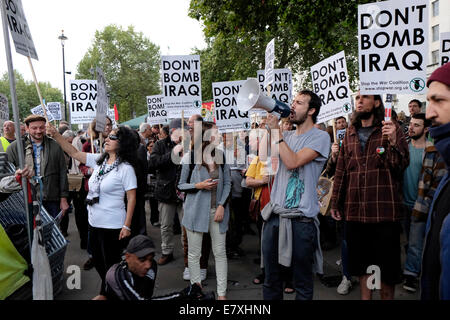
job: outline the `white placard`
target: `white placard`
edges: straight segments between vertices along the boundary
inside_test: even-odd
[[[352,112],[352,107],[346,61],[344,50],[337,54],[326,59],[311,67],[311,72],[313,84],[313,91],[320,97],[322,104],[319,114],[317,118],[317,123],[323,123],[341,116],[345,116]]]
[[[273,83],[269,86],[271,94],[271,98],[278,100],[285,103],[290,106],[292,102],[292,73],[290,69],[274,69],[274,79]],[[268,89],[265,85],[265,71],[260,69],[257,73],[257,78],[260,85],[260,91],[267,95]],[[261,117],[267,116],[267,112],[263,110],[258,109],[250,110],[250,113],[256,113]]]
[[[95,130],[98,132],[102,132],[105,130],[106,122],[106,116],[108,112],[109,108],[109,99],[107,94],[107,90],[106,81],[104,74],[101,68],[97,67],[96,69],[97,77],[97,99],[96,122],[96,126]]]
[[[0,121],[3,125],[4,122],[9,120],[9,111],[8,100],[6,96],[2,94],[0,94]]]
[[[445,32],[447,33],[441,33],[440,36],[440,43],[439,60],[440,66],[444,65],[446,63],[450,62],[450,32]]]
[[[264,87],[266,88],[275,81],[274,73],[275,51],[275,39],[272,39],[268,44],[266,48],[265,55],[265,76]]]
[[[96,118],[97,94],[97,80],[70,80],[70,87],[71,95],[70,93],[71,103],[70,102],[71,109],[71,124],[82,124],[89,123]]]
[[[31,113],[35,115],[39,115],[43,117],[45,117],[44,112],[42,106],[42,104],[31,109]],[[53,115],[50,111],[48,107],[49,106],[46,106],[46,110],[47,118],[49,122],[54,121],[55,119]]]
[[[161,74],[165,108],[169,117],[174,118],[180,118],[183,109],[185,118],[195,114],[200,114],[202,106],[201,83],[200,55],[186,55],[184,56],[161,56],[162,66]]]
[[[220,133],[232,132],[250,130],[251,128],[250,120],[247,112],[244,113],[238,110],[236,99],[240,89],[245,81],[239,80],[240,81],[218,82],[212,84],[213,96],[216,124]]]
[[[111,120],[112,124],[112,128],[114,129],[117,128],[117,124],[118,125],[115,119],[115,112],[113,107],[112,109],[108,109],[108,113],[107,115]]]
[[[428,23],[429,0],[413,0],[403,1],[391,0],[358,6],[358,19],[359,59],[360,94],[426,94],[426,85],[428,57]]]
[[[49,102],[51,103],[47,103],[47,108],[50,112],[55,120],[61,121],[62,119],[61,103],[59,102]]]
[[[7,0],[2,2],[5,4],[7,18],[7,22],[12,36],[16,51],[18,53],[28,57],[29,56],[37,61],[38,59],[37,53],[32,39],[31,34],[24,12],[21,0]]]
[[[164,100],[164,96],[162,95],[155,95],[153,96],[147,96],[148,115],[147,122],[148,123],[152,125],[165,123],[167,119],[167,112],[165,109]]]

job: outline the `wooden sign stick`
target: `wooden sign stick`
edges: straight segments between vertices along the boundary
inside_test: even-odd
[[[32,74],[36,88],[40,101],[46,121],[49,122],[48,119],[45,106],[43,100],[40,90],[37,80],[32,63],[30,56],[27,56],[28,60],[32,73]]]

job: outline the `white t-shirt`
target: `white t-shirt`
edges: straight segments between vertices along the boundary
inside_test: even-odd
[[[118,167],[107,174],[103,179],[100,186],[99,202],[91,206],[87,206],[89,215],[88,217],[90,225],[97,228],[112,229],[122,229],[126,218],[125,197],[125,193],[130,190],[137,189],[137,181],[135,172],[132,166],[126,163],[121,163]],[[92,179],[96,176],[101,167],[96,162],[100,158],[99,154],[86,153],[86,166],[95,169],[89,181],[89,188],[91,188]]]

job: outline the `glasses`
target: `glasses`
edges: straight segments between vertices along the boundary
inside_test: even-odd
[[[109,137],[109,139],[114,141],[119,140],[119,139],[117,135],[109,135],[108,139]]]

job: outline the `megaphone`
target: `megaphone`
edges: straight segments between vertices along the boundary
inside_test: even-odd
[[[272,99],[260,91],[260,86],[258,82],[255,78],[251,78],[246,80],[242,86],[237,97],[237,105],[239,110],[243,112],[247,112],[252,109],[256,108],[266,110],[267,112],[275,114],[279,118],[286,118],[290,116],[291,112],[290,107],[286,104],[282,102],[275,99]]]

